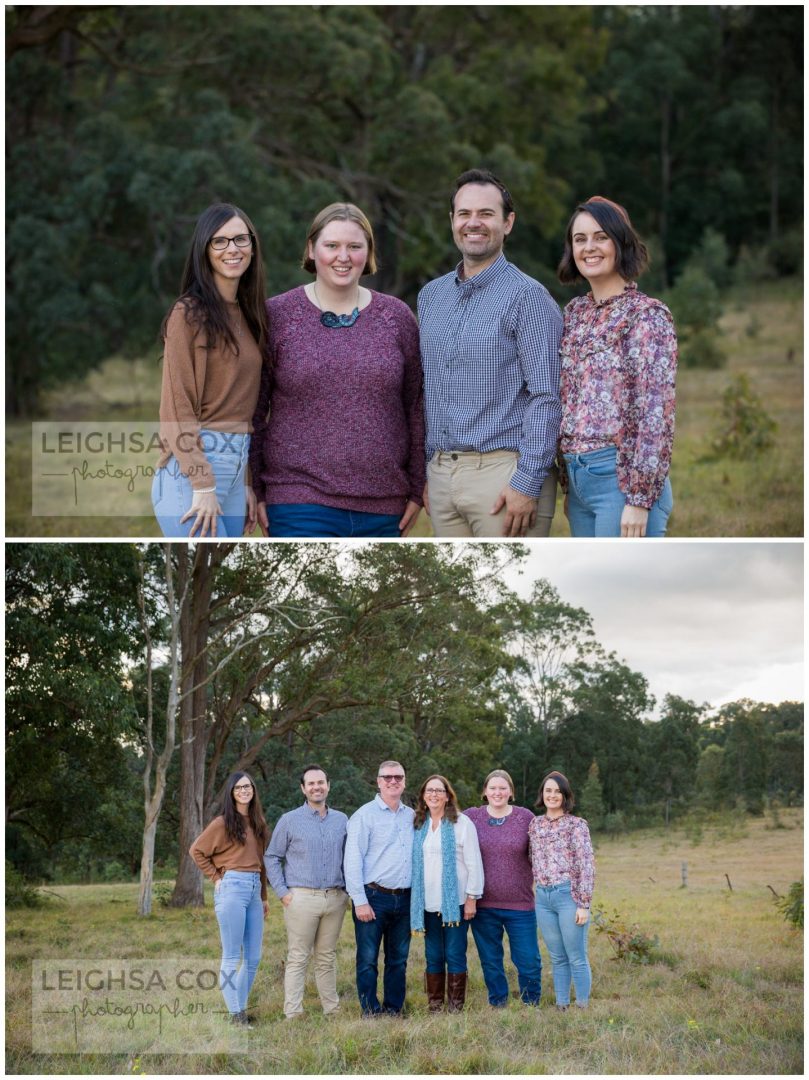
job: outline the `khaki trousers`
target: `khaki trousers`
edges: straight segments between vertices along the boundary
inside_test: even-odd
[[[504,450],[487,453],[438,451],[428,463],[427,474],[431,521],[435,537],[469,537],[502,538],[505,506],[494,516],[490,512],[500,493],[508,484],[516,469],[518,457],[517,452]],[[555,508],[557,474],[555,466],[548,474],[540,493],[535,527],[526,534],[530,537],[548,537]]]
[[[343,889],[318,890],[296,887],[289,889],[293,900],[282,908],[289,942],[285,973],[285,992],[284,1013],[289,1018],[303,1013],[303,999],[307,967],[310,955],[314,955],[314,970],[315,980],[324,1014],[329,1014],[338,1008],[339,1002],[336,983],[336,948],[349,899]]]

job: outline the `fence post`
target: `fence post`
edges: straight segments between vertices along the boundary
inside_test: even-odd
[[[686,888],[688,881],[688,873],[687,862],[683,861],[681,865],[681,877],[682,879],[681,888]]]

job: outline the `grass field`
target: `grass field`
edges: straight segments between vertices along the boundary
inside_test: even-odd
[[[467,1010],[459,1016],[428,1015],[421,983],[423,945],[414,941],[409,964],[407,1018],[367,1022],[360,1018],[353,985],[353,932],[349,918],[344,924],[338,954],[338,985],[343,1001],[340,1015],[327,1021],[320,1012],[310,975],[304,1020],[287,1023],[282,1014],[284,935],[279,903],[274,898],[266,927],[263,958],[250,1003],[258,1018],[245,1053],[41,1055],[31,1053],[31,962],[45,958],[135,958],[188,956],[218,960],[218,933],[210,905],[200,912],[160,909],[148,920],[135,916],[136,885],[59,886],[46,909],[8,912],[6,960],[6,1071],[11,1073],[526,1074],[802,1074],[803,934],[783,921],[767,886],[782,894],[802,873],[803,831],[801,811],[781,811],[782,828],[762,819],[693,824],[669,833],[647,831],[598,842],[595,906],[659,937],[658,961],[644,966],[616,960],[604,935],[591,933],[593,997],[589,1011],[556,1012],[545,951],[542,1008],[531,1010],[514,1001],[502,1012],[488,1009],[475,947],[469,938],[470,988]],[[681,863],[687,862],[688,886],[681,889]]]
[[[725,312],[721,324],[723,346],[729,361],[720,371],[679,370],[677,391],[677,426],[672,468],[675,508],[669,523],[669,537],[803,536],[803,353],[802,282],[792,280],[764,284],[753,290],[734,290],[725,297]],[[141,483],[139,493],[132,499],[123,488],[114,503],[115,516],[58,516],[58,502],[48,504],[48,516],[31,517],[31,425],[13,420],[6,426],[6,528],[8,536],[154,536],[156,528],[149,501],[149,483]],[[160,374],[155,358],[128,362],[115,358],[80,383],[64,385],[46,397],[42,419],[141,421],[157,417]],[[722,393],[733,375],[744,371],[767,411],[778,424],[775,448],[759,457],[739,461],[706,459],[711,440],[718,426]],[[550,535],[559,538],[569,534],[560,499]],[[422,513],[412,535],[423,538],[432,535],[428,517]]]

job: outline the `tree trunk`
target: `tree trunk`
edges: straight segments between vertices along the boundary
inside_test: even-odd
[[[181,755],[179,822],[179,867],[171,902],[172,907],[203,906],[203,876],[188,851],[206,824],[203,811],[207,744],[210,731],[207,721],[207,711],[209,664],[208,640],[214,567],[221,560],[212,558],[211,545],[199,545],[195,554],[189,604],[182,617],[181,626],[183,665],[182,685],[183,697],[180,711]]]
[[[671,117],[671,96],[666,92],[661,103],[660,164],[661,171],[660,216],[661,268],[663,288],[667,288],[669,283],[667,256],[668,226],[671,180],[671,158],[670,139]]]
[[[167,773],[174,749],[179,688],[179,655],[180,644],[178,603],[174,587],[174,571],[172,563],[172,545],[166,544],[164,548],[166,583],[166,604],[171,625],[169,652],[170,680],[166,708],[165,744],[160,754],[155,761],[153,738],[152,642],[145,608],[143,559],[141,558],[141,578],[139,592],[141,623],[146,643],[147,692],[146,755],[144,770],[144,820],[138,914],[144,916],[151,915],[154,853],[157,826],[165,794]],[[179,571],[178,578],[181,582],[185,576],[184,569],[187,549],[182,547],[178,556]],[[183,593],[181,588],[179,605],[183,603]],[[154,783],[151,775],[154,768]]]

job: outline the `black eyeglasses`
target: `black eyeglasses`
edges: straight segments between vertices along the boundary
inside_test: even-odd
[[[379,774],[379,778],[388,783],[399,782],[404,780],[404,774]]]
[[[233,791],[236,792],[246,793],[253,790],[253,784],[246,784],[244,785],[240,785],[234,786]]]
[[[234,237],[214,236],[209,242],[211,247],[215,250],[225,250],[232,241],[237,248],[246,248],[251,246],[253,238],[251,234],[240,234]]]

